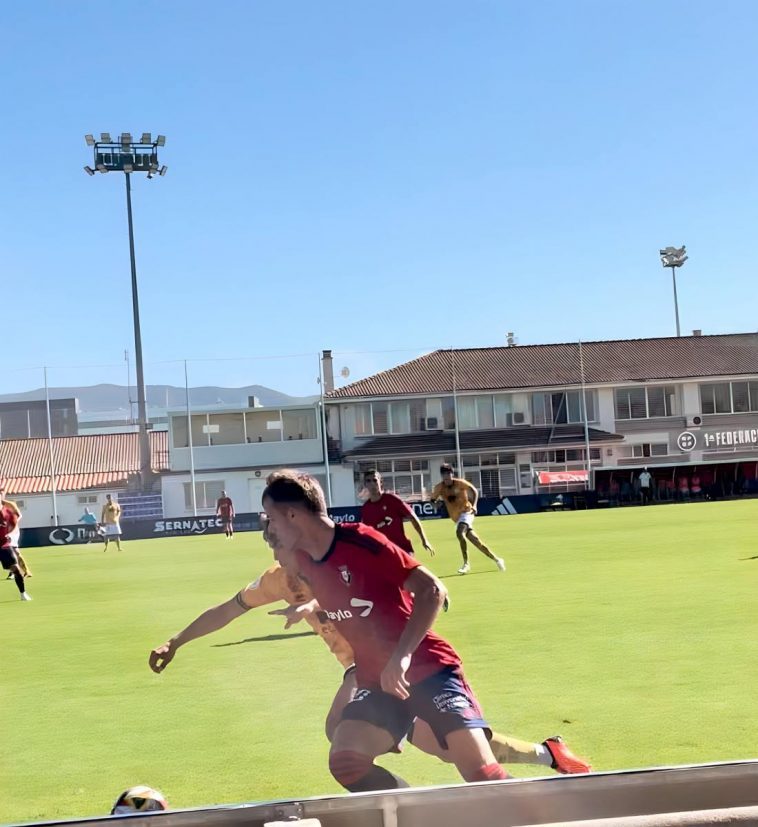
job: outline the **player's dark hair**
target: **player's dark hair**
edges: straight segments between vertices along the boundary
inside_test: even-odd
[[[364,480],[370,477],[375,476],[381,479],[381,475],[376,468],[372,468],[364,471],[363,476]]]
[[[327,510],[323,492],[317,480],[310,475],[287,469],[271,473],[266,480],[266,487],[263,492],[262,499],[268,498],[278,504],[301,505],[314,514],[326,514]]]
[[[454,470],[452,466],[448,463],[443,463],[440,467],[440,473],[447,473],[445,472],[453,473]]]

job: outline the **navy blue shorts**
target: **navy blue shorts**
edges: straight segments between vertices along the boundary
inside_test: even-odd
[[[423,720],[429,725],[442,748],[447,748],[447,734],[460,729],[483,729],[488,738],[492,736],[475,695],[467,683],[460,666],[449,666],[411,687],[409,699],[404,700],[379,690],[358,688],[353,699],[343,710],[342,720],[355,720],[370,723],[389,732],[397,745],[407,736],[416,718]]]
[[[4,570],[8,570],[18,563],[18,559],[16,551],[13,547],[0,547],[0,565]]]

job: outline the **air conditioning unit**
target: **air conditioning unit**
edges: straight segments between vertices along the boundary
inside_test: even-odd
[[[525,414],[522,412],[513,412],[513,421],[514,425],[524,424],[525,420]]]
[[[438,430],[438,417],[428,417],[426,420],[426,430]]]
[[[686,424],[687,428],[698,428],[702,426],[703,420],[701,415],[691,415],[686,417]]]

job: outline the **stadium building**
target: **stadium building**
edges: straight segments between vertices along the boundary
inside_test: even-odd
[[[12,498],[21,501],[25,526],[49,526],[57,509],[59,525],[76,524],[86,506],[98,514],[106,493],[114,493],[124,508],[124,519],[182,518],[213,515],[221,489],[229,492],[238,513],[257,512],[268,472],[289,465],[312,473],[330,493],[333,506],[356,506],[363,470],[376,466],[390,488],[409,500],[423,500],[439,478],[439,463],[450,462],[488,498],[534,495],[551,500],[561,492],[574,492],[575,504],[604,505],[635,501],[635,482],[645,466],[653,476],[654,498],[664,500],[709,494],[714,497],[758,492],[758,333],[740,334],[447,350],[439,350],[335,390],[330,350],[323,353],[324,417],[319,402],[277,407],[239,407],[167,411],[168,431],[151,431],[153,485],[150,491],[139,491],[138,433],[125,433],[0,440],[0,476]]]
[[[387,487],[408,498],[418,498],[439,479],[438,465],[449,461],[486,496],[493,497],[585,489],[588,474],[601,502],[633,500],[635,480],[644,466],[652,473],[656,498],[673,498],[697,488],[719,496],[758,490],[758,333],[706,336],[696,334],[685,337],[485,348],[436,351],[328,393],[329,429],[344,463],[353,463],[358,483],[360,470],[375,466],[385,476]],[[326,351],[325,368],[331,368],[330,354]]]

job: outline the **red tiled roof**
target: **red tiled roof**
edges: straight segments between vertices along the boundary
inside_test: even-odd
[[[129,476],[139,471],[139,435],[135,433],[60,437],[52,438],[57,491],[83,490],[93,488],[126,486]],[[26,494],[50,492],[50,458],[48,440],[43,438],[0,440],[0,477],[10,494]],[[164,431],[150,432],[151,466],[154,473],[168,469],[168,434]]]
[[[328,393],[330,399],[434,394],[461,391],[512,389],[577,385],[581,383],[578,343],[444,350],[436,351]],[[585,380],[589,384],[614,383],[752,374],[758,374],[758,333],[588,342],[582,344]]]

